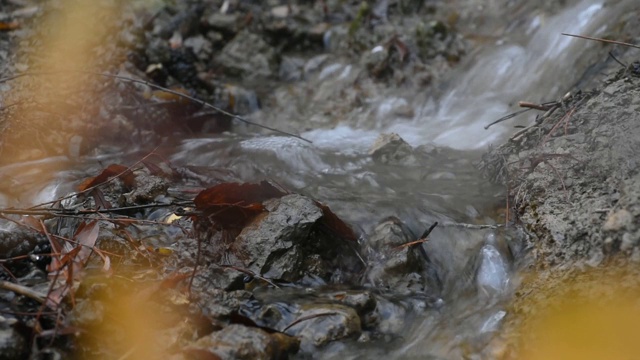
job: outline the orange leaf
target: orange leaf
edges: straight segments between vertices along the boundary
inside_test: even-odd
[[[20,25],[17,21],[13,21],[9,22],[0,22],[0,31],[9,31],[17,29],[21,26]]]
[[[334,235],[347,240],[353,241],[357,241],[357,237],[351,228],[334,213],[329,209],[329,207],[315,200],[316,205],[322,209],[323,215],[319,222],[324,228]]]
[[[125,186],[129,187],[133,187],[135,184],[135,177],[132,172],[129,168],[122,165],[115,164],[111,164],[105,169],[97,176],[86,180],[80,184],[79,189],[80,191],[84,191],[88,189],[99,185],[104,183],[108,181],[114,177],[118,177],[124,182]]]
[[[223,183],[204,190],[199,193],[194,200],[197,210],[202,211],[206,217],[224,229],[241,229],[258,215],[265,210],[261,203],[266,200],[283,196],[286,194],[266,181],[257,184],[245,183]]]
[[[204,190],[199,193],[194,200],[197,209],[203,211],[212,206],[231,205],[246,207],[256,203],[261,203],[266,200],[281,197],[286,194],[264,180],[258,184],[246,183],[223,183]]]

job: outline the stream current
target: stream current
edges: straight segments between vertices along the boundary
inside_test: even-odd
[[[542,102],[558,99],[567,91],[579,85],[590,55],[597,44],[562,36],[562,32],[598,36],[607,29],[607,21],[633,5],[633,1],[588,1],[571,1],[557,13],[548,16],[531,10],[503,27],[501,36],[464,59],[439,94],[426,94],[417,89],[386,89],[369,98],[361,108],[350,110],[337,125],[315,128],[301,133],[311,144],[293,138],[268,134],[257,136],[223,134],[219,136],[180,139],[175,148],[166,153],[174,165],[209,166],[231,169],[246,182],[264,178],[275,179],[284,186],[322,201],[361,233],[370,233],[377,223],[389,216],[395,216],[405,222],[414,233],[420,234],[435,221],[440,221],[425,247],[438,268],[443,284],[442,298],[437,309],[418,312],[400,327],[399,340],[383,347],[352,341],[331,344],[317,356],[327,358],[400,358],[409,357],[460,358],[472,352],[492,357],[490,344],[507,312],[506,304],[517,282],[514,253],[505,245],[509,236],[504,229],[474,229],[455,226],[462,223],[495,225],[499,218],[495,210],[504,204],[504,189],[487,184],[478,174],[473,164],[490,144],[498,144],[514,132],[513,125],[533,122],[531,114],[484,130],[485,125],[517,109],[513,104],[520,100]],[[95,174],[108,162],[126,162],[139,156],[140,148],[131,153],[87,158],[55,157],[33,163],[5,166],[0,172],[21,174],[10,181],[30,195],[1,196],[0,205],[21,207],[53,200],[72,191],[74,183],[90,174]],[[287,108],[319,101],[321,92],[344,88],[358,76],[358,65],[331,58],[308,60],[322,64],[304,80],[304,85],[317,90],[316,95],[287,97],[276,91],[272,102],[248,118],[274,126],[294,129],[304,121],[291,115]],[[428,166],[375,163],[367,151],[380,134],[395,132],[426,155]],[[317,108],[310,106],[296,115],[312,119]],[[58,172],[54,179],[46,179],[50,169],[71,169]]]

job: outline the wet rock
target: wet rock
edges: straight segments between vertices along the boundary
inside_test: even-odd
[[[0,315],[0,360],[8,360],[25,358],[29,347],[28,346],[27,339],[14,328],[13,324],[15,324],[15,319],[8,319]]]
[[[152,175],[140,174],[135,179],[135,186],[134,190],[123,195],[125,201],[123,205],[128,206],[152,203],[158,196],[166,194],[169,184],[167,180],[161,177]]]
[[[226,69],[227,74],[234,76],[241,76],[248,79],[255,78],[267,78],[272,76],[273,72],[277,65],[276,51],[259,36],[246,30],[241,32],[221,50],[221,54],[215,60]]]
[[[420,249],[416,246],[401,246],[417,239],[398,218],[390,218],[377,226],[369,240],[370,249],[369,266],[366,277],[369,283],[373,284],[377,287],[391,288],[401,292],[424,292],[426,283],[422,273],[426,260],[420,253]]]
[[[414,153],[414,149],[397,134],[393,133],[380,135],[370,149],[369,152],[375,162],[388,165],[417,165],[418,161]]]
[[[237,313],[242,306],[246,304],[252,299],[252,293],[243,290],[235,291],[225,291],[215,287],[206,281],[208,276],[200,275],[194,282],[193,287],[197,296],[196,304],[197,309],[194,308],[194,311],[201,312],[206,316],[217,319],[228,319],[233,313]]]
[[[203,241],[212,243],[211,255],[217,264],[233,265],[244,270],[267,278],[293,282],[310,275],[319,277],[327,281],[336,281],[338,276],[355,272],[360,266],[355,250],[349,247],[348,240],[336,239],[319,231],[319,221],[323,216],[323,212],[314,201],[301,195],[291,194],[281,198],[268,200],[264,204],[267,213],[257,217],[254,221],[243,229],[238,236],[233,239],[224,240],[219,238],[210,239],[206,230],[200,235],[206,237]],[[237,288],[242,282],[247,273],[228,268],[213,270],[211,281],[223,288]]]
[[[326,294],[329,299],[334,301],[338,301],[343,304],[353,308],[357,311],[360,316],[371,311],[376,308],[376,297],[369,291],[350,290],[344,292],[332,293]]]
[[[301,349],[306,352],[312,352],[315,347],[321,346],[333,341],[355,336],[359,335],[361,328],[361,324],[360,319],[356,311],[352,308],[347,306],[336,304],[316,304],[312,305],[304,306],[297,313],[296,319],[301,321],[290,327],[285,333],[301,338]]]
[[[45,236],[34,231],[5,220],[0,220],[0,254],[0,258],[8,258],[27,254],[35,248],[39,243],[47,243],[48,241]]]
[[[232,324],[221,330],[200,338],[196,343],[184,349],[186,354],[198,354],[197,350],[206,351],[222,359],[245,359],[249,360],[260,359],[278,359],[285,358],[297,352],[299,344],[298,340],[292,337],[279,333],[275,333],[271,334],[261,329]]]
[[[363,316],[363,326],[376,329],[376,331],[386,334],[397,334],[404,328],[408,311],[403,305],[389,300],[389,299],[382,297],[378,297],[375,308],[372,312],[368,313]]]

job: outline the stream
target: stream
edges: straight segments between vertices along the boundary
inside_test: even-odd
[[[424,246],[443,285],[438,298],[429,303],[402,295],[385,293],[391,311],[406,321],[391,322],[395,335],[380,342],[363,339],[333,342],[312,356],[316,358],[364,359],[369,358],[492,358],[499,355],[500,324],[508,314],[509,300],[518,285],[518,267],[524,258],[517,231],[503,227],[505,190],[482,179],[474,166],[488,146],[500,144],[516,131],[513,126],[533,123],[534,111],[486,129],[487,124],[517,109],[517,101],[543,102],[557,100],[568,91],[585,85],[600,69],[590,67],[599,44],[559,35],[563,32],[599,36],[607,31],[607,21],[634,6],[634,1],[583,1],[569,1],[553,15],[536,10],[534,4],[517,4],[505,24],[489,20],[480,26],[468,24],[468,32],[501,34],[485,41],[449,73],[435,92],[425,92],[417,85],[389,89],[365,83],[357,91],[368,94],[357,108],[350,103],[331,104],[333,93],[345,92],[348,99],[363,65],[325,54],[304,58],[305,77],[301,82],[280,84],[247,118],[274,127],[295,130],[309,118],[310,125],[299,133],[312,143],[274,134],[252,135],[253,128],[238,125],[238,132],[173,139],[175,146],[158,150],[174,165],[231,169],[242,180],[274,179],[284,187],[322,201],[360,234],[363,244],[376,225],[391,216],[401,219],[416,236],[436,221],[440,222]],[[101,156],[61,156],[1,167],[0,174],[15,174],[2,179],[2,188],[12,187],[11,193],[0,193],[0,208],[21,207],[52,201],[73,191],[75,184],[112,163],[132,164],[150,149],[140,148],[104,148]],[[412,153],[393,161],[376,161],[369,150],[382,133],[396,133],[412,147]],[[310,296],[293,293],[281,294],[262,295],[276,304],[280,297]],[[331,50],[332,34],[325,35],[327,50]],[[375,288],[375,279],[362,285]],[[172,247],[169,239],[158,246]]]

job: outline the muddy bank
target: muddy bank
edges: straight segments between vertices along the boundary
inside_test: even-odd
[[[517,326],[524,326],[517,331],[529,331],[532,322],[561,303],[571,307],[583,302],[609,308],[617,301],[638,289],[638,277],[637,264],[640,260],[640,205],[640,174],[638,160],[640,153],[640,86],[639,64],[637,61],[609,76],[597,89],[576,93],[567,97],[552,115],[538,118],[537,124],[518,132],[504,144],[486,154],[481,166],[487,175],[507,186],[510,206],[510,220],[527,231],[526,244],[529,261],[523,282],[517,291],[507,332]],[[523,348],[531,350],[533,338],[522,339],[523,334],[516,336]],[[592,331],[587,325],[585,332]]]
[[[638,63],[636,62],[607,79],[599,89],[571,94],[550,117],[540,117],[538,124],[518,132],[505,144],[488,153],[481,165],[489,175],[508,186],[511,209],[511,220],[522,224],[531,235],[528,246],[536,266],[547,267],[599,266],[607,257],[621,253],[633,261],[640,261],[639,236],[637,225],[640,212],[637,201],[640,181],[637,158],[640,150],[638,118],[637,110],[640,100]]]

